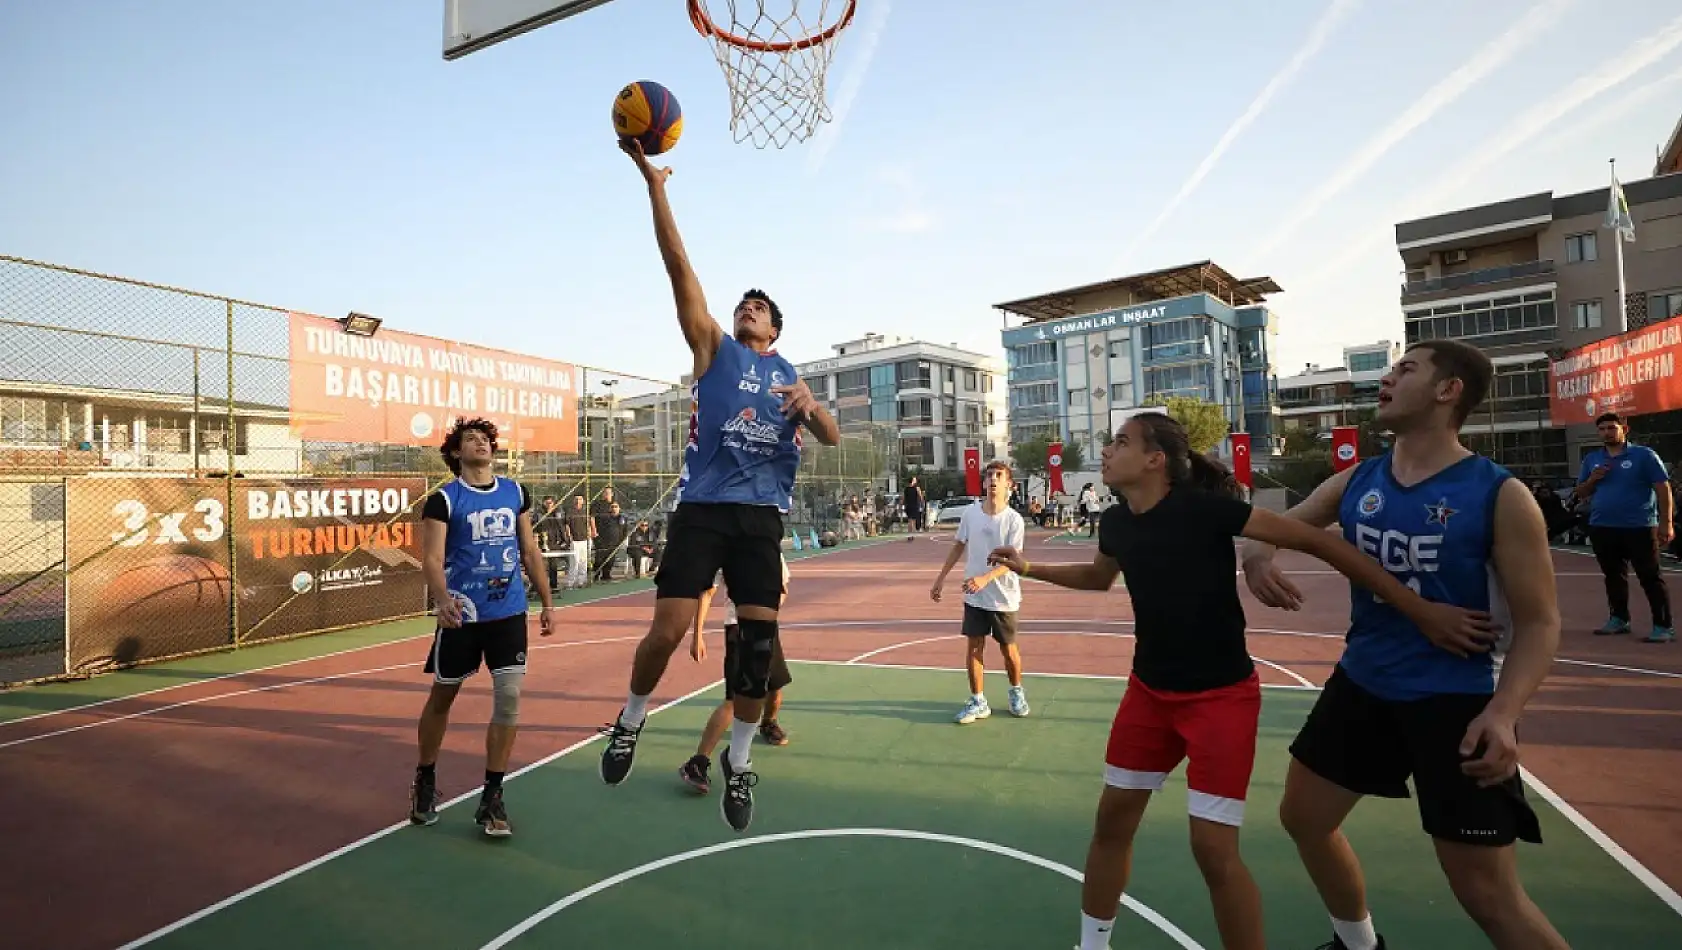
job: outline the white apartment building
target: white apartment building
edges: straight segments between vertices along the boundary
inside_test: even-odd
[[[898,462],[928,470],[956,470],[961,467],[963,447],[979,447],[983,462],[1008,454],[1008,424],[1003,359],[958,348],[902,337],[870,333],[862,338],[832,345],[833,356],[795,365],[817,398],[835,415],[845,437],[883,435],[895,441]],[[681,385],[660,393],[627,398],[619,404],[633,414],[621,437],[625,471],[675,473],[680,469],[689,413],[688,377]]]
[[[1278,379],[1278,404],[1282,432],[1308,430],[1329,438],[1332,427],[1357,423],[1360,412],[1376,409],[1379,381],[1402,353],[1400,342],[1382,340],[1371,343],[1343,348],[1343,365],[1329,368],[1310,363],[1302,373]]]

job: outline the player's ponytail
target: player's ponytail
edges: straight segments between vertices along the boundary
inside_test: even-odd
[[[1151,447],[1163,452],[1167,458],[1167,473],[1172,484],[1188,486],[1215,493],[1241,497],[1240,489],[1233,473],[1217,460],[1202,453],[1190,451],[1188,433],[1179,422],[1162,413],[1148,412],[1131,417],[1130,422],[1137,422]]]

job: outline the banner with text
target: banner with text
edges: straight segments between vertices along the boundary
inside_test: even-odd
[[[109,667],[227,646],[232,643],[227,498],[225,481],[205,478],[84,477],[67,479],[65,502],[66,555],[69,571],[66,596],[66,666],[69,673],[94,673]]]
[[[1550,421],[1555,426],[1592,422],[1601,414],[1611,412],[1632,416],[1682,408],[1682,381],[1677,374],[1678,363],[1682,361],[1682,317],[1674,318],[1568,351],[1561,359],[1550,362]]]
[[[240,640],[260,640],[416,614],[426,609],[417,513],[427,487],[423,478],[235,480],[232,514],[228,511],[227,484],[219,479],[119,477],[95,477],[68,479],[65,515],[70,572],[67,595],[67,656],[69,672],[94,672],[111,666],[224,647],[233,643],[229,530],[237,560]]]
[[[321,479],[241,480],[236,485],[235,537],[237,542],[241,640],[260,640],[355,624],[375,622],[425,611],[426,595],[421,559],[419,512],[428,485],[423,478],[333,478]]]
[[[424,336],[381,330],[371,337],[346,334],[338,321],[297,312],[290,314],[290,411],[292,428],[301,439],[335,442],[361,442],[436,447],[456,419],[482,417],[498,425],[501,447],[529,451],[577,452],[577,369],[573,365]]]

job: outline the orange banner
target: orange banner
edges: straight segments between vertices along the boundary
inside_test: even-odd
[[[1563,358],[1550,363],[1550,415],[1553,426],[1593,422],[1601,414],[1611,412],[1632,416],[1682,408],[1682,379],[1676,374],[1682,359],[1682,316],[1568,351]]]
[[[483,417],[498,425],[500,447],[530,451],[577,452],[578,444],[576,366],[419,335],[380,329],[373,338],[346,334],[337,320],[295,312],[290,314],[290,411],[292,428],[301,439],[436,447],[457,418]]]

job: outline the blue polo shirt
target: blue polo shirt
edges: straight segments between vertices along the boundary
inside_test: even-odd
[[[1609,466],[1606,474],[1597,485],[1591,498],[1590,526],[1613,528],[1650,528],[1658,525],[1657,505],[1654,485],[1670,481],[1665,466],[1653,450],[1643,445],[1626,443],[1624,451],[1614,455],[1603,448],[1589,452],[1583,460],[1579,481],[1586,480],[1595,469],[1602,466]]]

